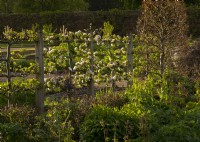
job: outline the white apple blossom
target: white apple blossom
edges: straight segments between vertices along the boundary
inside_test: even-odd
[[[113,39],[112,38],[111,43],[114,43],[115,41],[115,39]]]
[[[101,40],[101,36],[100,35],[96,35],[94,39],[97,43],[98,42]]]

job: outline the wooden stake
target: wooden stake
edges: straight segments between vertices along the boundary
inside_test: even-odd
[[[91,57],[90,62],[90,74],[91,72],[90,76],[90,80],[88,86],[89,84],[88,88],[89,86],[89,93],[91,96],[95,95],[94,86],[94,41],[92,28],[90,26],[90,31],[91,35],[90,39],[91,37],[90,46]]]
[[[39,39],[36,44],[36,65],[38,65],[39,69],[39,70],[36,74],[36,79],[40,82],[40,86],[37,88],[36,93],[36,106],[38,109],[39,113],[43,113],[44,111],[44,99],[45,95],[44,86],[44,58],[43,53],[44,45],[42,29],[40,28],[38,33],[38,37]]]
[[[11,92],[12,88],[11,80],[12,76],[11,78],[11,72],[10,68],[11,60],[10,61],[11,55],[11,47],[12,43],[8,43],[7,50],[7,59],[6,64],[7,72],[7,76],[8,90],[8,103],[7,101],[8,105],[7,103],[8,107],[10,107],[12,103],[11,100],[11,94],[12,90]]]
[[[127,67],[127,73],[133,75],[133,36],[131,33],[129,36],[129,41],[127,49],[127,62],[128,60]],[[132,86],[132,76],[130,81],[129,79],[128,81],[128,85],[127,83],[128,87],[130,87]]]
[[[67,42],[68,44],[67,43],[68,49],[69,63],[69,73],[70,81],[72,81],[72,75],[73,69],[72,65],[73,63],[72,54],[70,48],[70,42]]]

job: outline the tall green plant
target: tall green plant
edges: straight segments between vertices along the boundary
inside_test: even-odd
[[[118,141],[125,141],[130,139],[133,138],[133,139],[137,137],[138,128],[137,124],[138,120],[135,116],[131,116],[120,111],[116,109],[112,109],[108,107],[100,105],[98,105],[93,108],[90,113],[86,116],[84,121],[81,127],[81,140],[84,141],[90,142],[95,141],[100,142],[104,141],[106,142],[113,141],[117,142]]]
[[[103,37],[101,38],[106,39],[112,38],[111,37],[114,29],[113,25],[111,25],[109,21],[108,22],[104,22],[104,26],[102,32],[103,30]]]
[[[37,124],[37,130],[39,131],[36,131],[35,140],[38,141],[57,141],[70,142],[74,142],[72,138],[73,132],[74,132],[74,128],[73,128],[70,120],[71,114],[72,113],[70,108],[69,107],[69,101],[68,99],[64,99],[60,101],[56,99],[52,98],[47,98],[45,102],[45,106],[48,108],[47,112],[37,118],[38,123]]]

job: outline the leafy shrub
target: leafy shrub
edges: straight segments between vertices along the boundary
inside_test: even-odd
[[[8,123],[17,123],[23,126],[25,126],[29,124],[31,119],[35,112],[35,110],[29,106],[25,105],[23,106],[12,106],[8,108],[7,107],[3,108],[0,108],[1,112],[0,110],[0,118],[1,122]]]
[[[15,67],[16,66],[20,66],[22,68],[31,66],[30,65],[30,63],[28,61],[24,60],[17,60],[16,63]]]
[[[146,102],[146,101],[137,102],[133,102],[126,104],[121,108],[120,112],[124,114],[129,117],[135,117],[139,120],[135,123],[137,123],[138,129],[137,133],[139,137],[136,139],[139,140],[144,139],[144,142],[153,138],[153,134],[161,127],[165,125],[170,124],[179,120],[180,120],[180,116],[182,116],[182,113],[178,111],[180,110],[177,108],[158,101],[156,100],[150,103],[152,104]]]
[[[27,80],[23,78],[17,78],[13,79],[11,84],[12,88],[11,90],[8,90],[8,83],[6,82],[1,82],[0,85],[0,104],[4,105],[5,104],[6,104],[8,93],[10,93],[11,99],[12,104],[27,104],[34,105],[35,101],[35,91],[39,84],[37,80],[35,79],[27,79]]]
[[[36,111],[32,108],[28,106],[13,106],[9,108],[0,108],[0,130],[1,136],[0,141],[5,142],[24,142],[28,141],[29,137],[29,128],[31,128],[35,112]]]
[[[193,128],[195,125],[195,123],[191,121],[182,121],[176,124],[163,126],[158,132],[156,135],[156,137],[155,141],[158,142],[162,141],[163,142],[195,142],[199,142],[200,138],[198,135],[199,133],[199,131],[197,131]]]
[[[1,124],[0,127],[0,131],[2,134],[1,138],[0,139],[1,142],[26,142],[27,140],[26,133],[26,129],[25,129],[19,125],[18,124],[8,123],[4,123],[6,124]]]
[[[190,80],[188,77],[178,74],[180,73],[173,72],[169,72],[165,77],[168,85],[169,91],[169,95],[176,97],[176,99],[180,98],[185,99],[186,102],[191,101],[189,100],[193,99],[195,92],[195,85],[194,81]]]
[[[68,76],[57,76],[59,77],[54,76],[56,77],[47,78],[45,81],[45,88],[46,88],[45,90],[47,94],[60,93],[58,92],[67,91],[65,92],[72,91],[70,90],[74,88],[74,87],[72,83],[72,82]]]
[[[163,90],[163,92],[157,93],[162,89],[159,89],[161,83],[155,80],[157,79],[153,78],[148,78],[148,79],[144,81],[134,80],[134,82],[132,88],[127,89],[126,94],[128,97],[131,103],[126,104],[121,110],[125,112],[128,111],[130,115],[136,116],[146,122],[144,125],[146,128],[146,133],[153,133],[157,131],[158,129],[164,125],[170,124],[174,122],[177,122],[183,116],[183,112],[181,111],[179,107],[178,107],[172,103],[168,103],[168,96],[167,91]],[[168,90],[168,87],[164,89]],[[145,130],[140,130],[143,131]]]
[[[120,108],[125,104],[128,102],[128,98],[126,96],[119,93],[115,93],[115,94],[112,92],[107,91],[109,92],[99,92],[95,97],[93,96],[81,96],[81,98],[71,97],[69,106],[72,111],[71,110],[71,115],[70,119],[72,122],[72,126],[74,127],[74,131],[76,135],[74,135],[74,139],[79,140],[79,136],[81,124],[84,122],[84,118],[89,114],[90,114],[93,109],[93,107],[95,107],[99,105],[103,105],[102,106],[114,108],[115,107]]]
[[[114,108],[115,107],[120,108],[125,104],[129,102],[129,100],[127,96],[122,93],[118,92],[107,91],[108,92],[100,92],[100,93],[96,95],[96,104],[98,104]]]
[[[109,141],[113,141],[111,140],[118,141],[122,141],[131,138],[133,139],[137,137],[138,128],[137,125],[137,118],[133,116],[130,117],[125,115],[122,113],[117,109],[113,109],[105,106],[100,105],[96,105],[91,111],[85,118],[83,123],[81,127],[81,140],[84,141],[90,142],[97,141],[95,142]]]
[[[135,103],[135,104],[145,108],[148,108],[150,110],[154,110],[158,107],[161,107],[158,105],[162,105],[166,102],[161,102],[161,94],[158,94],[159,89],[160,85],[160,82],[154,78],[149,77],[145,80],[139,80],[135,79],[133,82],[133,83],[132,87],[127,89],[125,93],[125,94],[129,99],[131,103]],[[163,93],[162,95],[164,96]]]
[[[152,130],[153,127],[155,127],[154,125],[157,121],[153,120],[155,119],[152,114],[153,114],[150,109],[146,108],[142,105],[137,103],[130,103],[125,105],[124,105],[120,111],[121,113],[130,118],[137,118],[135,122],[136,126],[137,129],[132,128],[133,130],[132,134],[130,135],[137,135],[139,139],[140,138],[142,137],[145,138],[150,138],[150,134]]]
[[[161,104],[164,103],[176,106],[181,108],[185,106],[187,102],[191,101],[195,101],[195,83],[187,77],[180,75],[176,73],[167,73],[163,79],[162,80],[155,76],[149,76],[144,80],[142,80],[134,79],[132,87],[126,90],[127,95],[131,101],[145,101],[150,105],[156,100],[161,102]]]
[[[195,86],[196,91],[195,95],[197,100],[200,101],[200,81],[196,81]]]
[[[36,126],[37,126],[33,131],[34,135],[33,139],[36,141],[66,141],[73,142],[72,137],[74,130],[74,129],[71,124],[70,118],[71,112],[69,105],[69,100],[67,99],[57,100],[54,98],[47,98],[47,101],[46,99],[45,104],[47,108],[47,112],[36,118],[37,122]]]
[[[186,109],[185,114],[182,118],[182,120],[180,120],[171,124],[161,127],[155,135],[155,141],[159,141],[166,142],[170,141],[171,142],[196,142],[200,141],[200,135],[199,137],[200,129],[200,124],[199,120],[200,114],[200,107],[199,103],[188,103]]]
[[[12,85],[12,90],[10,90],[12,93],[12,103],[15,104],[29,104],[33,105],[35,102],[35,91],[39,84],[39,82],[35,79],[27,79],[27,80],[23,78],[17,78],[13,80]]]
[[[83,122],[86,115],[91,112],[92,107],[96,104],[95,100],[93,96],[81,96],[81,98],[78,98],[74,97],[70,98],[70,101],[69,106],[71,110],[70,120],[71,120],[72,125],[74,129],[74,133],[73,138],[74,140],[79,141],[80,137],[79,138],[80,133],[80,129],[81,125]]]
[[[191,120],[196,122],[195,128],[196,127],[199,131],[200,129],[200,124],[199,120],[200,116],[200,103],[199,102],[197,103],[189,103],[191,104],[188,103],[186,108],[187,108],[185,112],[185,120]],[[190,104],[190,108],[189,106]]]

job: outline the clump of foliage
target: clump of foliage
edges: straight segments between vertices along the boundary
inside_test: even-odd
[[[125,140],[144,141],[153,141],[158,138],[157,136],[158,132],[161,136],[160,131],[167,125],[173,125],[178,122],[184,117],[184,113],[181,106],[176,104],[176,98],[170,98],[170,95],[166,92],[162,92],[159,87],[160,84],[159,81],[149,77],[146,81],[140,80],[134,80],[132,88],[128,89],[125,94],[122,95],[122,98],[126,98],[127,102],[120,104],[120,106],[116,105],[113,106],[112,103],[114,103],[112,99],[107,100],[105,95],[104,103],[100,102],[101,105],[95,105],[87,114],[82,122],[81,127],[81,139],[86,141],[90,141],[94,140],[98,141],[107,141],[116,140],[121,141]],[[171,139],[169,139],[165,136],[166,141]]]
[[[73,141],[72,139],[73,131],[74,133],[74,128],[73,128],[70,120],[71,114],[71,110],[69,106],[69,101],[68,99],[64,99],[61,101],[57,100],[53,98],[47,98],[45,102],[45,104],[47,111],[43,114],[35,119],[37,120],[36,126],[38,126],[34,129],[35,133],[35,140],[40,141],[47,141],[51,140],[56,141]]]
[[[46,110],[42,115],[37,116],[34,110],[27,106],[19,106],[8,108],[2,108],[0,113],[1,133],[1,137],[2,141],[77,141],[81,140],[86,141],[152,141],[198,141],[199,125],[198,121],[199,119],[199,103],[196,95],[192,94],[195,99],[187,100],[191,102],[184,101],[184,105],[180,106],[176,104],[176,98],[168,98],[166,92],[161,92],[159,86],[159,78],[156,83],[156,78],[149,78],[146,80],[134,80],[131,88],[127,89],[125,93],[119,93],[112,94],[112,92],[101,92],[96,96],[89,97],[83,96],[79,98],[72,97],[70,98],[57,98],[51,97],[46,100],[45,105]],[[197,83],[196,89],[199,88]],[[17,131],[19,135],[15,135]],[[170,85],[168,87],[173,88]]]
[[[39,84],[39,82],[35,79],[29,79],[27,80],[23,78],[15,78],[12,82],[12,90],[8,90],[8,86],[7,82],[1,82],[0,85],[0,105],[5,105],[8,98],[8,94],[10,94],[10,98],[9,99],[11,100],[12,104],[28,104],[33,105],[35,101],[35,91]]]
[[[107,39],[108,41],[109,37],[110,39],[113,33],[114,28],[113,25],[112,25],[108,22],[104,22],[104,27],[102,31],[103,31],[103,37],[101,38],[106,39]]]
[[[199,135],[200,131],[199,115],[200,115],[199,103],[188,103],[187,108],[183,117],[180,121],[172,123],[173,124],[166,125],[162,127],[156,132],[155,137],[155,141],[161,141],[165,142],[169,141],[186,142],[198,142],[200,139]]]
[[[52,94],[62,92],[70,92],[74,87],[70,79],[68,78],[70,77],[64,76],[60,76],[58,77],[52,77],[45,80],[45,92],[48,94]]]
[[[1,107],[0,110],[0,140],[3,142],[11,142],[11,141],[15,142],[19,141],[24,142],[29,140],[31,133],[30,129],[31,129],[34,124],[34,119],[35,113],[36,111],[31,107],[27,105],[22,105],[24,106],[13,106],[8,108],[6,107]]]
[[[190,47],[191,49],[185,54],[187,55],[182,56],[182,62],[180,63],[182,68],[182,72],[184,73],[194,80],[199,80],[200,72],[200,65],[199,67],[200,61],[200,41],[198,40]]]
[[[131,138],[137,137],[137,131],[136,120],[138,119],[133,116],[131,117],[122,114],[119,110],[110,108],[105,106],[98,105],[93,108],[90,113],[86,116],[84,121],[81,127],[81,140],[90,142],[95,141],[113,141],[111,140],[118,141],[122,141],[128,139],[131,133]],[[133,135],[132,133],[133,131],[134,133]]]
[[[128,97],[121,92],[122,93],[118,92],[115,93],[111,91],[113,90],[108,91],[110,90],[106,91],[101,91],[97,94],[96,95],[95,100],[96,104],[101,104],[99,105],[107,106],[113,108],[120,108],[124,106],[122,105],[124,105],[129,102],[129,101]]]

